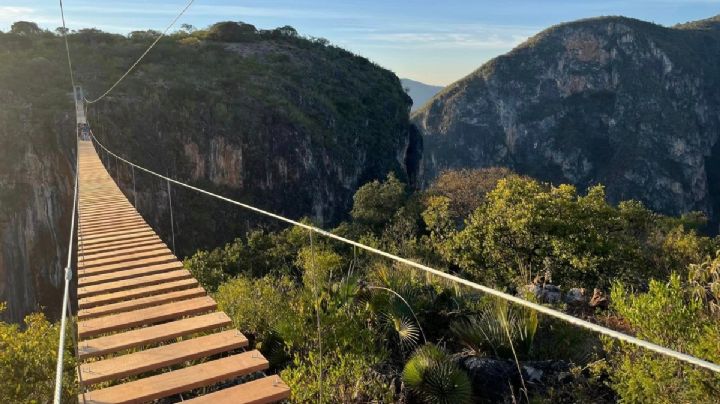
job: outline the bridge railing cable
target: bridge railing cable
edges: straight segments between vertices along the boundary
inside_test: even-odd
[[[72,265],[74,238],[76,230],[77,217],[78,197],[79,163],[78,133],[76,131],[75,152],[75,161],[74,180],[73,203],[67,254],[67,261],[64,271],[64,284],[61,317],[61,321],[59,333],[58,350],[56,368],[56,374],[53,399],[54,404],[60,404],[62,393],[62,382],[64,366],[64,362],[65,340],[68,316],[72,319],[71,308],[69,304],[69,296],[70,282],[72,278]],[[68,30],[66,24],[64,10],[63,1],[59,0],[60,11],[62,22],[62,33],[66,52],[71,84],[74,92],[76,91],[72,62],[67,35]],[[77,350],[74,333],[73,333],[73,342]]]
[[[214,193],[165,176],[134,163],[114,153],[98,141],[93,134],[91,139],[105,152],[116,157],[128,165],[174,184],[229,203],[259,214],[305,229],[324,236],[423,271],[455,283],[460,284],[498,298],[533,310],[605,336],[619,340],[680,361],[706,369],[720,374],[720,365],[614,330],[573,316],[559,311],[462,278],[452,274],[435,269],[425,265],[334,234],[320,228],[288,218]]]
[[[79,166],[76,154],[74,190],[73,204],[67,258],[67,262],[64,271],[64,286],[62,306],[58,353],[56,368],[56,375],[54,395],[54,403],[59,404],[61,400],[62,384],[65,344],[66,328],[69,309],[69,294],[70,282],[72,278],[72,264],[74,237],[76,229],[78,198],[78,188]]]
[[[88,104],[94,104],[101,100],[113,91],[141,62],[144,58],[155,46],[160,40],[166,36],[168,32],[190,7],[195,0],[189,0],[187,4],[165,29],[155,40],[128,69],[123,75],[100,96],[92,100],[85,98],[85,102]]]
[[[62,33],[64,40],[65,47],[67,55],[67,59],[69,70],[70,77],[73,90],[75,90],[75,85],[74,76],[69,46],[67,35],[67,31],[64,13],[63,1],[59,0],[61,14],[62,24]]]

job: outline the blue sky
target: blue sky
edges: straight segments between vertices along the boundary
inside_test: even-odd
[[[344,0],[322,1],[298,0],[197,0],[178,24],[188,23],[200,28],[221,20],[235,20],[249,22],[263,29],[292,24],[301,34],[326,38],[335,44],[365,56],[399,75],[432,84],[446,85],[471,72],[489,59],[505,52],[550,25],[575,19],[603,15],[623,15],[667,25],[710,17],[720,13],[720,0],[450,0],[419,0],[409,1],[387,0]],[[148,29],[162,30],[188,0],[64,0],[68,25],[72,29],[94,27],[112,32],[125,33],[133,30]],[[61,25],[57,0],[0,0],[0,30],[6,31],[14,20],[29,20],[51,29]]]

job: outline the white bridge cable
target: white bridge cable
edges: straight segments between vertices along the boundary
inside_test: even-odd
[[[64,9],[62,0],[59,0],[63,30],[62,31],[66,51],[69,70],[71,82],[75,92],[75,84],[73,70],[70,53],[67,35],[67,31],[65,19],[64,14]]]
[[[325,230],[249,205],[173,179],[138,165],[119,156],[108,149],[92,134],[92,139],[104,150],[124,162],[140,170],[183,187],[241,207],[256,213],[293,225],[297,226],[384,257],[409,266],[496,297],[536,311],[586,329],[624,342],[638,346],[662,355],[715,372],[720,374],[720,365],[617,331],[570,315],[562,312],[494,289],[427,266],[360,243],[334,234]]]
[[[160,40],[165,37],[168,32],[190,7],[195,0],[190,0],[181,11],[174,19],[146,50],[114,84],[100,96],[92,100],[85,98],[86,103],[93,104],[101,100],[111,92],[129,75]]]
[[[59,338],[57,363],[56,366],[56,375],[54,395],[54,403],[57,404],[61,403],[63,370],[64,360],[65,340],[67,317],[70,310],[69,305],[69,294],[70,282],[72,278],[72,267],[73,247],[76,223],[78,199],[79,156],[76,155],[75,171],[74,192],[72,214],[66,267],[64,270],[64,287]]]

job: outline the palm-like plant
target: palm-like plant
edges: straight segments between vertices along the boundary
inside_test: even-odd
[[[531,310],[511,308],[506,301],[496,301],[493,305],[483,310],[477,315],[468,317],[457,321],[450,326],[451,331],[455,334],[459,341],[466,346],[473,355],[483,355],[491,352],[495,357],[508,358],[513,357],[513,347],[520,356],[526,356],[531,348],[538,325],[537,313]]]
[[[405,386],[422,401],[429,404],[437,404],[466,403],[471,401],[472,395],[472,388],[469,378],[457,365],[450,356],[437,346],[431,344],[427,344],[418,348],[405,365],[402,376]]]

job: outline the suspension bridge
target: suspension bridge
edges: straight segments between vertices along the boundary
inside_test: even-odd
[[[265,376],[259,373],[268,368],[268,362],[258,350],[244,351],[249,340],[232,326],[231,318],[217,309],[217,304],[203,289],[138,213],[115,183],[101,162],[90,140],[78,140],[78,232],[77,299],[78,377],[81,389],[90,388],[79,396],[79,401],[87,403],[123,403],[152,401],[224,383],[229,386],[185,402],[192,403],[269,403],[288,398],[290,391],[278,376]],[[116,383],[107,387],[92,389],[109,382]]]
[[[146,222],[116,184],[99,158],[98,149],[133,168],[154,176],[173,184],[308,231],[310,235],[317,234],[389,259],[415,269],[536,311],[577,326],[719,374],[720,365],[578,318],[562,312],[459,277],[334,234],[314,226],[248,205],[154,172],[112,152],[97,140],[87,125],[86,105],[100,101],[119,85],[192,4],[191,0],[167,28],[111,87],[96,99],[88,100],[74,79],[62,4],[60,0],[70,80],[74,90],[78,128],[74,199],[63,296],[54,403],[60,403],[67,322],[77,325],[68,334],[72,336],[77,361],[78,401],[82,403],[122,403],[165,402],[262,404],[290,399],[290,389],[278,376],[264,374],[270,364],[258,350],[247,350],[249,340],[232,325],[231,319],[223,312]],[[72,268],[75,236],[78,244],[76,272]],[[77,279],[77,299],[71,301],[71,281]],[[323,387],[322,371],[318,386]]]

